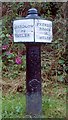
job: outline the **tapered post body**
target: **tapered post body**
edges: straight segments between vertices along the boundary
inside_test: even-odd
[[[41,46],[36,44],[30,44],[26,46],[26,108],[27,114],[32,116],[39,115],[41,114],[42,108],[42,101],[41,86]]]

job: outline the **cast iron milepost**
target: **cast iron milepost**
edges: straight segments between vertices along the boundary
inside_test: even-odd
[[[42,111],[42,100],[41,85],[41,44],[37,43],[33,42],[35,43],[30,43],[28,44],[27,42],[26,47],[26,92],[27,90],[26,95],[26,110],[28,115],[35,116],[41,115]],[[28,14],[26,18],[27,19],[37,19],[41,18],[39,17],[36,9],[33,8],[28,10]]]
[[[51,43],[52,39],[52,22],[48,20],[40,19],[40,16],[39,18],[38,13],[36,9],[34,8],[32,8],[28,10],[28,16],[27,14],[26,18],[22,19],[14,20],[13,24],[13,28],[14,42],[18,42],[22,43],[21,42],[25,44],[26,48],[26,114],[31,116],[32,118],[35,117],[40,117],[42,113],[42,100],[41,83],[42,83],[41,78],[41,43]]]

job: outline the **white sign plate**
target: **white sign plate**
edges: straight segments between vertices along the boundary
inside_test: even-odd
[[[13,23],[13,28],[14,42],[41,42],[44,43],[42,42],[47,43],[51,43],[52,39],[52,22],[48,20],[36,19],[25,19],[21,20],[15,20]]]
[[[37,19],[35,21],[35,42],[44,42],[47,43],[45,42],[50,43],[52,40],[52,22],[47,20],[43,20]]]
[[[34,40],[34,23],[33,19],[25,19],[21,20],[15,20],[13,23],[13,32],[14,38],[14,42],[33,42]]]

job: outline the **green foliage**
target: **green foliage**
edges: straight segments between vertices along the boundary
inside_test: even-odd
[[[51,73],[50,71],[53,71],[52,74],[56,74],[54,71],[54,70],[58,72],[57,73],[57,76],[61,79],[59,75],[61,75],[61,71],[56,68],[59,67],[63,66],[62,69],[63,72],[66,71],[67,71],[67,66],[65,66],[65,57],[64,59],[63,55],[65,52],[65,48],[66,44],[65,39],[65,21],[63,18],[64,17],[64,13],[61,12],[63,12],[62,9],[65,3],[61,4],[60,2],[59,4],[54,2],[53,3],[47,2],[16,2],[8,3],[3,3],[2,20],[2,31],[0,33],[0,38],[2,38],[2,52],[3,70],[3,76],[10,77],[8,78],[13,78],[17,77],[19,71],[21,70],[25,70],[26,66],[25,59],[26,61],[25,56],[26,52],[25,47],[23,44],[15,44],[13,41],[13,32],[12,28],[13,20],[18,18],[25,17],[29,8],[33,7],[37,8],[38,12],[41,17],[42,19],[42,17],[53,21],[53,40],[51,45],[47,45],[49,46],[48,51],[45,51],[46,55],[47,54],[51,53],[51,50],[49,49],[53,49],[52,50],[52,56],[54,52],[55,53],[54,56],[55,56],[54,61],[56,61],[56,66],[52,70],[51,63],[53,58],[50,57],[51,55],[48,57],[48,63],[44,64],[45,65],[41,68],[45,70],[47,74]],[[10,69],[11,73],[6,74],[5,71],[9,71]],[[63,77],[62,78],[64,79],[65,74],[63,73]],[[43,59],[47,59],[46,57]],[[27,5],[27,9],[26,7]],[[46,45],[45,46],[46,48]],[[17,72],[14,72],[15,71]]]
[[[43,114],[48,118],[60,118],[64,117],[65,112],[64,114],[63,111],[65,111],[66,108],[64,107],[66,106],[62,107],[63,106],[63,102],[61,100],[61,102],[57,99],[53,98],[44,97],[43,100]],[[60,104],[59,106],[59,101],[60,103]]]
[[[51,96],[46,95],[46,92],[45,94],[42,98],[42,106],[43,116],[42,114],[41,118],[59,118],[66,117],[66,107],[65,98],[66,100],[65,95],[66,91],[65,89],[64,94],[58,92],[57,86],[56,85],[54,89],[53,89],[55,93],[55,97],[53,94],[52,96],[50,95]],[[17,94],[10,94],[6,96],[2,96],[2,118],[23,118],[27,117],[26,112],[26,101],[25,97],[26,98],[24,94],[20,93],[15,93]]]
[[[47,9],[50,7],[50,3],[42,4],[44,3],[35,3],[31,2],[33,3],[23,2],[24,3],[20,2],[14,3],[15,2],[11,3],[12,2],[8,3],[3,3],[2,22],[2,31],[0,33],[0,38],[2,38],[2,54],[3,70],[3,76],[5,77],[9,77],[10,79],[13,78],[17,77],[19,71],[21,70],[25,70],[26,66],[25,60],[26,62],[25,53],[26,55],[25,46],[22,44],[14,44],[13,39],[13,33],[12,29],[13,25],[13,20],[18,18],[22,16],[24,17],[25,16],[27,11],[30,7],[36,7],[38,10],[40,15],[41,15],[42,17],[43,13],[42,13],[44,8],[45,11],[45,8],[47,12],[46,16],[50,16],[50,11]],[[9,71],[11,72],[7,74],[6,72],[5,74],[5,71]],[[20,58],[18,59],[16,61],[16,58]],[[45,17],[45,13],[44,12],[44,17]],[[17,64],[19,63],[22,65]],[[25,10],[25,11],[22,10],[26,9]],[[22,64],[21,62],[22,59]],[[26,8],[27,5],[27,9]],[[43,5],[43,9],[42,8]],[[46,9],[45,7],[46,5]],[[41,10],[40,8],[41,6]]]
[[[66,62],[65,61],[61,59],[60,58],[58,63],[62,65]]]
[[[4,96],[2,100],[3,101],[2,104],[3,102],[2,109],[2,117],[5,118],[14,118],[23,117],[25,113],[25,96],[21,94],[16,94],[14,95]]]
[[[56,96],[52,97],[48,97],[52,95],[51,94],[47,94],[46,89],[48,90],[48,86],[51,93],[51,89],[52,83],[50,85],[50,81],[51,82],[57,81],[64,82],[64,76],[67,82],[67,73],[68,71],[67,60],[66,56],[67,58],[68,51],[66,51],[67,38],[65,41],[66,27],[66,22],[64,17],[65,15],[66,14],[62,12],[67,8],[62,9],[65,3],[59,3],[59,4],[54,2],[50,3],[51,2],[16,2],[3,2],[2,5],[2,20],[0,20],[0,39],[2,39],[2,42],[0,41],[2,44],[2,74],[3,78],[6,78],[12,80],[16,78],[21,74],[19,73],[26,70],[26,49],[24,45],[25,44],[15,44],[13,41],[13,30],[12,28],[13,20],[16,19],[25,17],[29,8],[33,7],[37,8],[38,11],[41,18],[52,20],[53,24],[53,40],[51,44],[48,44],[42,45],[42,53],[41,57],[42,61],[42,68],[41,66],[42,71],[42,75],[44,90],[44,92],[43,93],[47,96],[43,96],[42,100],[43,111],[44,117],[65,117],[65,105],[64,101],[65,99],[63,96],[66,94],[62,95],[60,94],[60,90],[58,93],[58,87],[56,90],[56,87],[57,85],[53,83],[53,87],[55,87],[55,93],[53,93],[58,95],[57,99]],[[21,94],[11,95],[11,94],[8,96],[3,96],[2,101],[3,101],[2,110],[2,117],[5,118],[14,118],[21,117],[21,118],[25,116],[25,96]],[[1,47],[0,49],[0,55],[1,53]],[[59,98],[59,97],[61,97],[60,101]]]

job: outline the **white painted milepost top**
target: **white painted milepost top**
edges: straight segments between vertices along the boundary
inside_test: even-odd
[[[35,42],[39,42],[50,43],[52,40],[52,22],[48,20],[44,20],[36,19],[35,22]]]
[[[14,42],[35,42],[50,43],[52,40],[52,22],[48,20],[38,19],[24,19],[22,20],[15,20],[13,23],[13,30]]]
[[[24,19],[22,20],[15,20],[13,23],[13,30],[14,42],[33,42],[34,38],[34,26],[33,19]]]

